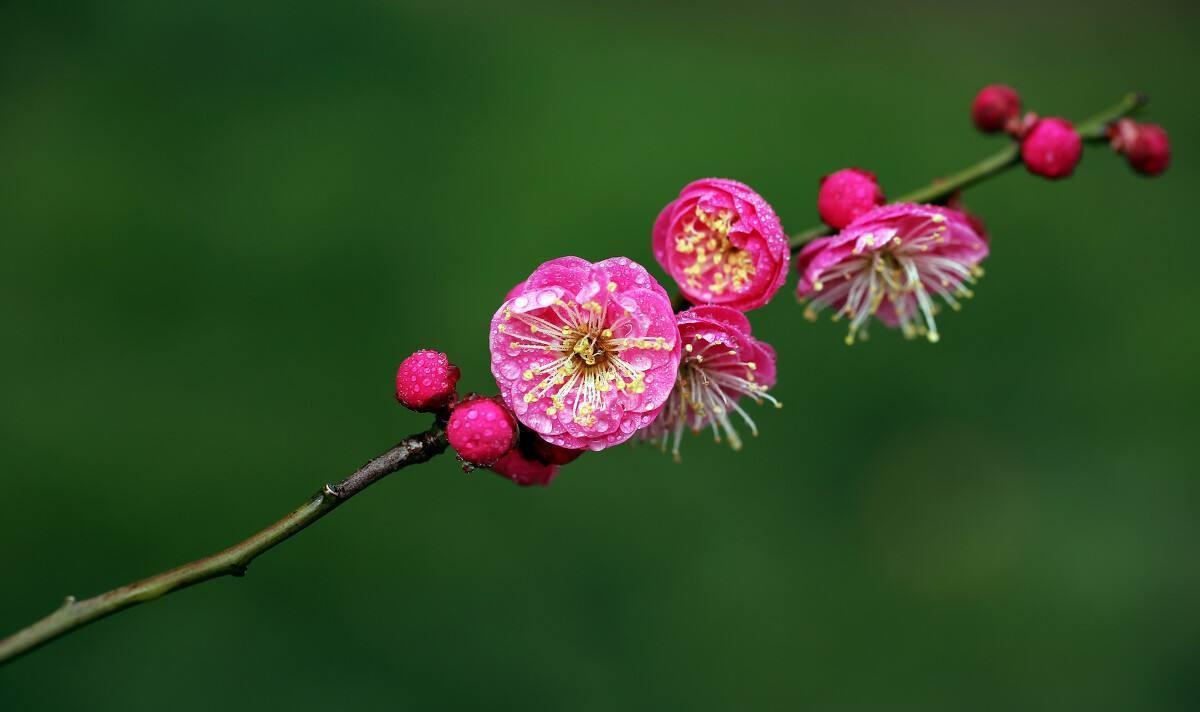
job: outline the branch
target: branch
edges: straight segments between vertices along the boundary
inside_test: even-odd
[[[945,178],[936,180],[922,188],[899,197],[893,202],[910,203],[934,203],[945,199],[956,192],[999,174],[1020,162],[1019,142],[1013,141],[1002,150],[957,173]],[[1127,94],[1120,102],[1077,124],[1075,128],[1084,142],[1107,142],[1107,128],[1113,122],[1138,110],[1147,103],[1147,96],[1137,92]],[[830,228],[822,223],[792,236],[789,240],[792,253],[796,253],[809,241],[830,234]]]
[[[277,522],[240,543],[210,556],[82,601],[68,596],[60,607],[48,616],[0,642],[0,665],[55,639],[99,619],[138,604],[154,600],[179,589],[226,575],[242,577],[253,560],[323,517],[359,492],[391,473],[410,465],[423,463],[444,452],[448,445],[444,419],[439,418],[428,431],[409,437],[371,461],[336,485],[326,485],[307,502]],[[897,202],[934,202],[942,200],[957,191],[998,174],[1019,162],[1019,146],[1014,140],[1001,151],[959,172],[899,198]],[[1108,126],[1114,121],[1139,109],[1147,101],[1142,94],[1129,94],[1118,104],[1077,125],[1077,130],[1085,142],[1105,141]],[[806,242],[829,233],[828,226],[820,225],[790,237],[790,249],[796,253]],[[680,294],[675,301],[676,311],[688,307],[687,300]]]
[[[0,665],[55,639],[99,619],[138,604],[154,600],[174,591],[222,576],[242,576],[255,558],[309,526],[367,487],[391,473],[410,465],[423,463],[442,453],[448,447],[443,423],[439,420],[428,431],[408,437],[389,450],[368,462],[350,476],[335,485],[327,484],[304,504],[277,522],[240,543],[212,555],[142,580],[81,601],[69,595],[59,608],[45,618],[0,641]]]

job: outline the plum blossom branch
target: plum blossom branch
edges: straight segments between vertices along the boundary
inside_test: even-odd
[[[357,494],[387,475],[410,465],[426,462],[447,449],[447,439],[443,424],[439,421],[429,430],[406,438],[392,448],[371,460],[345,479],[334,485],[327,484],[302,505],[278,521],[238,544],[199,560],[84,600],[68,596],[60,607],[48,616],[0,641],[0,665],[85,625],[138,604],[151,601],[183,588],[224,576],[243,576],[254,559],[317,521]]]
[[[465,468],[484,467],[523,486],[549,484],[563,467],[587,451],[603,450],[634,438],[655,440],[678,459],[682,434],[710,430],[715,440],[741,447],[734,416],[754,434],[759,431],[743,402],[780,404],[768,391],[776,382],[776,350],[753,334],[746,312],[766,305],[787,280],[794,252],[800,279],[796,289],[810,319],[825,308],[850,323],[846,343],[865,338],[872,318],[909,336],[938,341],[935,296],[955,310],[968,297],[989,247],[983,226],[962,210],[926,204],[949,202],[957,192],[1024,162],[1031,172],[1054,180],[1071,174],[1085,142],[1108,141],[1142,175],[1159,175],[1170,162],[1169,140],[1163,128],[1124,119],[1146,102],[1137,93],[1075,126],[1059,118],[1020,117],[1020,97],[1009,86],[989,85],[978,94],[971,110],[976,127],[987,133],[1008,132],[1016,140],[976,164],[884,205],[884,195],[870,172],[845,168],[822,183],[817,209],[826,223],[788,238],[770,204],[749,186],[730,179],[703,179],[690,183],[659,214],[650,236],[654,257],[679,286],[676,300],[641,265],[624,256],[593,263],[572,256],[549,260],[511,289],[488,327],[491,365],[500,396],[458,395],[459,370],[443,352],[422,349],[403,360],[396,373],[396,398],[406,409],[435,415],[433,427],[404,440],[335,485],[327,485],[287,516],[239,544],[197,561],[79,602],[71,596],[52,614],[0,642],[0,665],[102,617],[214,578],[244,575],[250,563],[393,471],[428,461],[453,446]]]
[[[1021,159],[1020,143],[1013,141],[1001,150],[962,170],[947,177],[933,181],[928,185],[899,197],[893,202],[904,203],[934,203],[942,201],[959,191],[1000,174],[1019,163]],[[1108,140],[1107,130],[1112,123],[1137,111],[1148,103],[1145,94],[1134,92],[1126,95],[1116,104],[1077,124],[1076,131],[1084,142],[1104,142]],[[794,254],[806,244],[814,239],[830,234],[831,229],[822,223],[790,236],[789,245]]]

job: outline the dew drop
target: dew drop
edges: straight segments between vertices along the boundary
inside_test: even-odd
[[[544,415],[536,411],[531,411],[526,413],[525,424],[537,432],[542,434],[546,434],[552,431],[553,425],[550,419]]]

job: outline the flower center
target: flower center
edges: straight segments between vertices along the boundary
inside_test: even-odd
[[[694,216],[684,222],[682,233],[676,236],[675,247],[677,253],[691,257],[692,263],[683,270],[688,286],[720,296],[727,291],[740,292],[746,289],[755,273],[755,268],[750,254],[732,244],[729,238],[729,231],[738,218],[729,210],[721,210],[714,215],[697,206]]]
[[[634,323],[628,310],[611,314],[607,303],[589,301],[581,305],[571,301],[558,300],[539,316],[506,310],[499,329],[512,337],[509,347],[546,355],[542,361],[532,364],[521,374],[524,380],[537,382],[523,397],[528,405],[547,400],[544,413],[551,418],[567,411],[575,423],[586,427],[596,424],[595,413],[604,410],[613,390],[630,394],[641,394],[645,389],[644,372],[622,357],[628,349],[669,350],[674,347],[661,337],[650,338],[633,336]],[[618,285],[609,282],[608,291],[613,293]]]

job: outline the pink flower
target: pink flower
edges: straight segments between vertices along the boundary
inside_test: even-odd
[[[623,256],[592,264],[578,257],[564,257],[542,264],[525,282],[522,291],[504,302],[491,321],[492,370],[504,398],[520,422],[552,444],[571,449],[599,450],[623,442],[653,420],[665,402],[677,375],[681,346],[671,304],[666,291],[639,265]]]
[[[899,326],[907,338],[922,334],[932,342],[939,340],[934,317],[938,307],[931,295],[937,295],[957,311],[960,297],[973,296],[967,285],[983,273],[977,264],[988,255],[988,246],[962,213],[943,207],[895,203],[864,214],[835,236],[817,239],[806,245],[799,255],[797,266],[802,275],[796,296],[812,300],[805,316],[812,319],[826,306],[835,309],[834,319],[847,318],[850,323],[846,342],[851,345],[857,337],[866,337],[866,321],[873,315],[891,327]]]
[[[771,206],[749,187],[736,181],[715,178],[696,181],[685,187],[678,198],[663,209],[653,226],[652,239],[655,258],[678,284],[683,293],[694,303],[715,303],[746,311],[765,305],[785,282],[790,256],[787,237]]]
[[[744,395],[759,403],[769,401],[779,407],[780,403],[766,392],[776,381],[776,356],[771,346],[752,338],[750,324],[744,314],[728,307],[708,305],[690,308],[678,315],[679,333],[684,345],[677,383],[660,415],[644,433],[647,439],[659,440],[664,450],[670,440],[673,455],[678,462],[681,438],[685,428],[697,432],[709,426],[718,442],[724,437],[735,450],[741,448],[742,442],[730,415],[736,412],[756,436],[756,424],[738,402]]]

